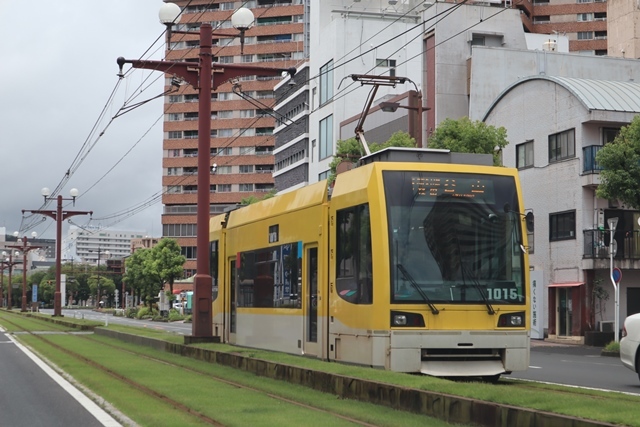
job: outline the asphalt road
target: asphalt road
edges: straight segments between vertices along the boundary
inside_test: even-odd
[[[640,381],[637,374],[626,368],[622,365],[618,357],[602,356],[600,348],[576,345],[564,345],[532,340],[530,367],[527,371],[514,373],[509,377],[550,383],[597,389],[618,391],[640,395]]]
[[[18,427],[24,426],[35,427],[43,426],[56,427],[83,426],[83,427],[114,426],[121,425],[88,398],[40,360],[27,349],[0,330],[0,425]]]

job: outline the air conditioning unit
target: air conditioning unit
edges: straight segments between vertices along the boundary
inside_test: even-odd
[[[614,332],[615,324],[614,326],[615,321],[601,321],[599,322],[600,332]]]

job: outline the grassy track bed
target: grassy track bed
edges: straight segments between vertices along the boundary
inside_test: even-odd
[[[102,337],[91,338],[67,335],[46,336],[21,336],[20,339],[50,360],[141,425],[157,426],[166,425],[208,425],[197,418],[176,409],[172,405],[141,391],[86,363],[78,363],[79,359],[49,344],[52,343],[89,360],[97,361],[103,367],[189,408],[194,411],[228,426],[262,425],[295,426],[357,425],[348,419],[340,418],[337,414],[373,425],[386,426],[437,425],[445,426],[449,424],[422,416],[395,411],[359,402],[339,400],[333,396],[277,381],[269,380],[236,370],[131,345]],[[286,399],[312,406],[317,409],[289,403]],[[243,388],[220,380],[239,383]]]
[[[60,325],[35,317],[29,317],[5,312],[4,310],[0,310],[0,324],[9,332],[21,332],[26,330],[36,332],[65,332],[76,331],[76,328],[67,326]]]

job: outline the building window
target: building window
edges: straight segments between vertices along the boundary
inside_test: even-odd
[[[233,130],[231,129],[219,129],[218,132],[218,137],[231,137],[233,134]]]
[[[318,176],[318,181],[320,181],[328,179],[330,175],[330,171],[324,171],[326,172],[319,173]]]
[[[594,13],[594,20],[597,21],[606,21],[607,14],[605,13],[607,12],[598,12]]]
[[[231,174],[232,172],[232,166],[218,166],[216,170],[216,174],[220,175],[227,174]]]
[[[252,183],[242,183],[240,184],[239,185],[239,191],[242,192],[253,192],[254,188]]]
[[[394,77],[396,74],[396,60],[394,59],[377,59],[376,62],[376,67],[389,68],[389,76]]]
[[[168,115],[168,121],[181,121],[182,119],[182,115],[178,113],[171,113],[169,114]]]
[[[319,160],[325,159],[333,154],[333,137],[332,139],[333,132],[332,115],[331,115],[320,121],[319,128]]]
[[[550,15],[541,15],[539,16],[534,16],[533,19],[533,23],[535,24],[550,23]]]
[[[254,169],[254,166],[252,165],[240,165],[239,168],[239,172],[244,174],[253,173]]]
[[[575,129],[572,129],[555,134],[549,136],[549,162],[552,162],[575,157]]]
[[[187,130],[189,131],[184,131],[184,138],[187,139],[197,139],[198,137],[198,131],[196,130]]]
[[[240,155],[249,155],[254,153],[255,151],[255,147],[240,147]]]
[[[580,13],[578,14],[577,15],[577,21],[580,22],[585,22],[592,21],[593,19],[593,14],[591,13]]]
[[[333,59],[326,64],[320,68],[320,100],[319,98],[320,105],[322,105],[329,101],[333,96]]]
[[[225,111],[219,111],[218,114],[218,118],[221,119],[229,119],[233,118],[233,111],[231,110],[227,110]]]
[[[604,145],[613,141],[618,135],[620,131],[620,128],[602,128],[602,145]]]
[[[549,214],[549,237],[550,241],[554,241],[575,239],[575,220],[576,210]]]
[[[217,186],[217,192],[221,193],[224,192],[231,192],[231,184],[220,184],[218,185]]]
[[[188,112],[184,113],[184,120],[187,121],[193,121],[198,120],[199,114],[198,112]]]
[[[593,32],[591,31],[585,31],[581,32],[578,32],[577,35],[578,40],[589,40],[593,39]]]
[[[533,156],[533,146],[534,141],[532,140],[523,143],[516,146],[516,167],[520,169],[530,167],[534,165]]]
[[[607,38],[607,31],[595,31],[594,35],[594,39],[599,40],[606,40]]]

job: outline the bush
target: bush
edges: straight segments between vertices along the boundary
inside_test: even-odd
[[[127,308],[125,312],[125,316],[128,318],[137,318],[138,308],[139,307],[129,307],[131,308]]]
[[[604,347],[604,351],[611,352],[618,352],[618,354],[620,350],[620,346],[619,342],[612,341]]]
[[[153,319],[154,316],[158,315],[158,312],[151,309],[150,309],[146,306],[139,309],[137,314],[136,317],[138,319]]]
[[[178,310],[172,309],[169,312],[168,320],[171,322],[184,320],[185,318],[185,316],[181,315]]]

